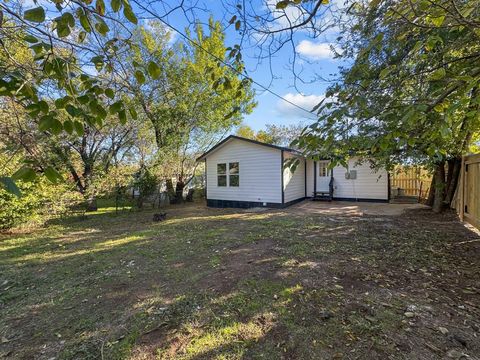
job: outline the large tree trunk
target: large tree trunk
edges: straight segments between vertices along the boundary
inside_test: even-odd
[[[433,206],[435,195],[435,176],[432,176],[431,185],[430,183],[429,193],[425,204],[431,207]]]
[[[458,183],[460,173],[461,169],[461,163],[462,161],[460,157],[452,159],[453,161],[449,163],[449,182],[447,176],[447,183],[445,199],[445,203],[450,206],[454,196]]]
[[[77,189],[82,195],[84,197],[86,204],[86,211],[89,212],[93,212],[98,210],[97,197],[94,195],[87,196],[88,192],[89,181],[85,179],[84,179],[83,183],[79,175],[77,173],[73,166],[72,167],[69,163],[69,169],[71,174],[74,179]]]
[[[137,208],[139,209],[143,209],[143,197],[140,193],[139,196],[137,198]]]
[[[445,189],[447,190],[449,187],[451,183],[453,176],[453,171],[455,162],[455,158],[451,158],[447,160],[447,166],[446,181],[446,185]]]
[[[175,204],[176,202],[176,193],[174,188],[172,179],[166,179],[166,183],[167,193],[169,197],[170,203],[171,204]]]
[[[185,187],[185,183],[180,179],[176,184],[176,199],[177,203],[182,203],[183,201],[183,191]]]
[[[85,193],[86,189],[83,183],[75,169],[71,164],[68,164],[68,167],[71,174],[74,180],[77,189],[83,196]]]
[[[93,166],[89,161],[84,160],[84,164],[82,178],[83,176],[84,182],[84,196],[86,196],[87,206],[87,211],[89,212],[93,212],[98,210],[97,200],[96,195],[92,192],[89,191],[92,180]]]
[[[432,209],[434,212],[439,213],[443,210],[445,194],[445,162],[443,161],[436,165],[434,176],[435,180],[435,195]]]

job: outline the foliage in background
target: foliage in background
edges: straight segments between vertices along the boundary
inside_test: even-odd
[[[176,146],[187,143],[191,136],[191,131],[215,133],[239,124],[243,115],[250,113],[254,106],[253,93],[248,80],[242,80],[235,71],[214,59],[211,54],[228,62],[227,50],[224,40],[225,36],[221,24],[210,19],[207,33],[201,24],[197,24],[193,38],[197,46],[187,43],[177,43],[170,45],[169,34],[160,22],[150,21],[147,29],[143,27],[134,33],[136,41],[135,51],[130,56],[132,62],[146,68],[152,61],[161,65],[156,78],[146,81],[136,73],[135,68],[124,67],[125,71],[123,85],[134,97],[140,112],[152,123],[158,148],[162,151],[170,146]],[[232,66],[241,72],[244,65],[239,57]]]
[[[38,178],[31,182],[16,181],[22,196],[18,196],[0,187],[0,231],[6,230],[20,226],[31,226],[41,224],[53,216],[61,215],[66,211],[68,206],[72,203],[79,200],[78,195],[72,187],[61,183],[53,185],[46,178]],[[7,152],[0,141],[0,177],[10,176],[20,164],[22,158],[20,154],[11,153]]]
[[[102,126],[103,122],[109,113],[116,115],[121,123],[125,123],[127,118],[127,109],[122,101],[115,97],[115,93],[111,86],[111,76],[114,71],[112,59],[118,51],[124,51],[130,47],[129,37],[115,37],[106,21],[106,11],[112,11],[119,14],[131,24],[136,24],[137,20],[128,1],[113,1],[109,9],[103,1],[96,2],[95,7],[90,6],[91,1],[44,3],[40,5],[36,2],[32,8],[24,10],[22,2],[13,1],[8,3],[0,3],[0,31],[3,51],[0,60],[0,100],[10,100],[26,111],[39,129],[57,135],[63,132],[70,134],[75,132],[82,137],[86,127]],[[35,163],[26,164],[29,177],[19,173],[19,178],[26,179],[36,174],[30,170],[45,171]],[[107,75],[105,79],[90,75],[89,67],[95,68],[96,73]],[[52,178],[60,175],[53,167],[50,172]],[[29,61],[18,60],[17,49],[23,58],[28,58]],[[122,21],[116,20],[115,24],[120,25]],[[122,26],[128,31],[127,25]]]
[[[342,25],[342,32],[338,40],[342,45],[343,57],[353,60],[353,65],[343,69],[340,81],[329,88],[325,100],[316,107],[320,118],[305,131],[297,145],[314,155],[333,157],[333,161],[343,163],[352,153],[374,160],[377,166],[384,166],[390,170],[395,163],[416,163],[435,169],[435,211],[441,211],[444,200],[449,204],[455,190],[459,172],[461,155],[467,151],[475,134],[480,131],[480,43],[477,38],[480,28],[480,2],[476,0],[466,2],[457,0],[416,0],[412,2],[387,0],[352,2],[349,8],[349,20]],[[449,164],[449,176],[445,176],[445,162]]]
[[[267,124],[264,130],[260,130],[256,132],[248,125],[243,125],[239,126],[236,132],[236,135],[242,137],[255,140],[266,143],[286,147],[295,146],[294,140],[296,140],[301,134],[304,127],[300,122],[299,124],[283,125]]]
[[[141,128],[140,120],[130,120],[124,125],[119,124],[111,117],[107,117],[101,126],[85,126],[82,135],[75,133],[69,134],[65,132],[56,135],[37,127],[35,121],[25,113],[24,109],[10,100],[6,100],[0,103],[0,133],[2,137],[0,141],[10,152],[15,152],[23,155],[23,163],[32,165],[56,183],[66,180],[75,186],[76,190],[86,199],[90,200],[94,208],[94,200],[97,194],[97,188],[93,185],[113,168],[132,160],[136,153],[137,129]]]
[[[130,165],[122,164],[124,165],[111,167],[107,172],[100,173],[95,179],[92,186],[95,190],[96,195],[100,198],[111,198],[115,197],[117,193],[126,194],[126,192],[134,183],[135,176],[138,171],[138,166],[135,164]]]
[[[37,211],[42,208],[43,202],[44,199],[38,194],[39,185],[32,182],[28,183],[18,182],[18,186],[22,193],[21,198],[1,188],[0,189],[0,230],[6,230],[27,222],[35,221],[38,216]]]
[[[168,145],[170,141],[181,142],[193,128],[216,132],[228,120],[235,122],[241,114],[251,110],[253,93],[250,88],[250,80],[244,76],[239,77],[238,72],[243,72],[243,65],[239,49],[227,49],[224,44],[224,36],[221,24],[210,21],[208,34],[195,19],[193,44],[188,40],[174,50],[166,50],[165,29],[155,34],[164,20],[136,1],[99,1],[93,2],[85,0],[70,2],[48,1],[30,4],[26,10],[22,1],[15,0],[0,4],[0,32],[2,51],[0,55],[0,101],[10,101],[27,113],[32,123],[48,136],[64,134],[82,136],[90,129],[102,128],[109,117],[124,126],[129,119],[138,119],[138,104],[153,124],[159,148]],[[60,180],[60,171],[54,167],[47,169],[34,161],[28,161],[16,177],[25,180],[34,178],[41,171],[52,181]],[[149,24],[154,31],[139,27],[135,12],[140,9],[151,12],[158,22]],[[187,5],[182,3],[173,10],[186,10]],[[159,5],[170,6],[166,1],[159,1]],[[86,187],[76,179],[77,187]],[[150,92],[153,99],[144,95]]]
[[[45,179],[38,179],[32,182],[26,182],[18,181],[17,183],[22,195],[18,196],[0,188],[0,231],[8,230],[17,227],[34,226],[41,225],[46,221],[56,216],[61,216],[66,213],[71,205],[81,200],[80,195],[64,184],[59,184],[53,185]]]
[[[157,153],[152,167],[161,179],[165,180],[167,186],[167,190],[171,197],[175,198],[174,202],[181,202],[183,195],[185,186],[198,188],[203,186],[203,176],[204,166],[203,162],[197,162],[197,157],[221,140],[225,133],[217,133],[194,130],[190,132],[188,140],[184,143],[169,147],[169,149]]]

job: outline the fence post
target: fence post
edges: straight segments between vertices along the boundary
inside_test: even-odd
[[[461,170],[460,175],[461,176],[460,183],[460,206],[459,213],[460,219],[463,223],[464,219],[465,199],[464,197],[465,191],[465,156],[462,156]]]

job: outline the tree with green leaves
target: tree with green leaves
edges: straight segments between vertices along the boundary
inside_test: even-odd
[[[56,183],[64,180],[65,174],[82,196],[89,201],[90,210],[96,209],[96,189],[93,185],[98,178],[104,174],[108,173],[111,167],[125,162],[129,156],[133,156],[137,138],[137,130],[140,126],[132,120],[124,125],[119,125],[115,119],[107,117],[101,126],[91,126],[85,125],[81,134],[64,132],[57,134],[53,133],[51,129],[45,130],[40,129],[33,119],[25,113],[24,109],[13,101],[2,101],[0,105],[0,148],[3,153],[17,156],[21,155],[26,166],[17,171],[13,178],[22,179],[17,174],[23,172],[23,178],[27,180],[33,180],[36,172],[43,172],[51,182]],[[0,176],[12,175],[1,172]]]
[[[0,45],[2,49],[0,56],[0,100],[7,99],[22,107],[42,131],[47,130],[55,134],[76,132],[80,137],[86,127],[101,127],[108,115],[116,116],[122,125],[130,118],[136,118],[137,112],[133,103],[125,97],[133,94],[124,92],[123,85],[131,80],[124,77],[125,67],[134,69],[135,79],[140,83],[149,82],[159,77],[161,66],[151,59],[146,65],[135,61],[134,56],[130,56],[134,51],[134,36],[138,23],[135,10],[144,9],[145,3],[126,0],[112,0],[107,2],[103,0],[47,1],[39,3],[35,2],[25,9],[21,0],[12,0],[7,3],[0,3]],[[194,12],[195,4],[184,2],[174,6],[165,1],[158,1],[167,15],[176,12],[184,15],[188,9]],[[25,163],[25,168],[16,174],[18,178],[32,177],[40,167]],[[228,87],[229,83],[224,70],[219,70],[218,82]],[[17,48],[28,49],[26,55],[31,58],[27,61],[19,60]],[[2,176],[1,183],[5,186],[13,185],[10,178]],[[209,69],[209,76],[213,78],[219,65],[215,63],[213,69]],[[161,131],[169,132],[168,128]],[[161,14],[155,14],[161,19]]]
[[[98,74],[113,74],[112,60],[119,51],[125,51],[130,45],[129,37],[115,38],[106,22],[113,22],[109,14],[120,13],[133,24],[137,24],[137,20],[128,1],[112,1],[109,9],[102,0],[98,0],[94,5],[91,1],[57,2],[50,2],[25,10],[20,2],[12,1],[8,6],[0,3],[0,19],[1,45],[4,51],[0,65],[1,74],[0,83],[0,96],[10,99],[25,108],[30,116],[38,120],[38,126],[59,133],[64,130],[68,132],[75,130],[80,133],[85,123],[91,126],[96,124],[100,125],[109,112],[117,114],[121,121],[125,123],[127,110],[122,102],[115,102],[115,95],[108,82],[89,74],[93,66]],[[29,48],[32,59],[28,63],[17,61],[15,47]],[[103,49],[101,55],[91,44],[97,42]],[[115,24],[123,24],[120,20]],[[61,116],[64,112],[69,116]]]
[[[125,66],[123,87],[132,97],[132,105],[136,105],[139,116],[150,122],[154,131],[158,152],[156,160],[165,164],[170,164],[169,171],[165,171],[163,175],[176,180],[176,195],[180,198],[185,185],[192,176],[196,166],[191,164],[197,155],[204,150],[205,143],[212,143],[207,139],[214,139],[240,123],[244,114],[250,113],[255,105],[253,92],[249,81],[239,76],[244,66],[240,58],[228,66],[218,62],[215,58],[227,59],[228,51],[224,42],[225,35],[220,24],[210,19],[207,32],[201,24],[196,25],[194,35],[188,34],[194,40],[194,44],[188,42],[171,44],[169,33],[160,22],[150,21],[148,27],[141,27],[134,34],[135,44],[134,53],[125,55],[133,57],[127,63],[133,63],[131,67]],[[152,78],[147,82],[143,73],[149,73]],[[160,168],[167,168],[160,163]]]
[[[256,134],[254,130],[248,125],[243,124],[239,126],[236,131],[236,135],[244,138],[251,139],[256,139]]]
[[[177,144],[168,148],[164,148],[162,152],[158,152],[152,162],[152,166],[165,182],[167,190],[174,203],[182,202],[185,185],[192,185],[198,179],[197,176],[202,178],[203,163],[199,163],[196,159],[223,138],[230,129],[226,129],[222,132],[191,131],[188,139],[182,143]]]
[[[365,158],[373,159],[376,165],[392,169],[394,164],[405,163],[425,165],[434,171],[434,210],[440,212],[445,203],[451,202],[456,187],[462,154],[467,153],[474,136],[480,131],[480,44],[478,40],[480,9],[480,1],[436,0],[396,1],[389,0],[355,2],[348,8],[349,21],[344,24],[339,41],[342,46],[343,56],[352,60],[352,65],[342,71],[341,80],[328,89],[326,99],[316,107],[320,119],[307,129],[297,144],[311,153],[333,156],[334,162],[342,162],[354,153]],[[444,173],[448,162],[448,176]]]
[[[215,58],[226,59],[228,51],[224,42],[224,35],[221,24],[210,19],[207,34],[200,24],[196,24],[194,36],[187,32],[194,43],[178,43],[170,45],[169,33],[162,24],[156,21],[150,21],[147,28],[141,27],[134,35],[136,45],[131,62],[134,66],[129,68],[124,66],[126,82],[122,84],[132,95],[139,109],[152,124],[154,129],[158,148],[185,143],[192,131],[218,132],[237,124],[241,121],[243,114],[251,112],[254,106],[253,93],[248,79],[242,79],[239,75],[244,69],[240,58],[231,65],[220,64]],[[143,73],[151,73],[152,78],[147,82]]]

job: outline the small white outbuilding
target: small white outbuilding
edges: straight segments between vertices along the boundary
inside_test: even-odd
[[[308,198],[334,200],[389,202],[389,176],[387,171],[383,169],[373,171],[368,164],[358,164],[355,158],[349,160],[348,169],[338,165],[329,170],[329,160],[315,161],[304,157],[300,152],[284,147],[264,143],[249,139],[231,135],[214,146],[196,160],[205,162],[206,196],[208,207],[236,207],[240,208],[259,207],[285,207]],[[293,160],[297,160],[294,172],[288,165]]]

